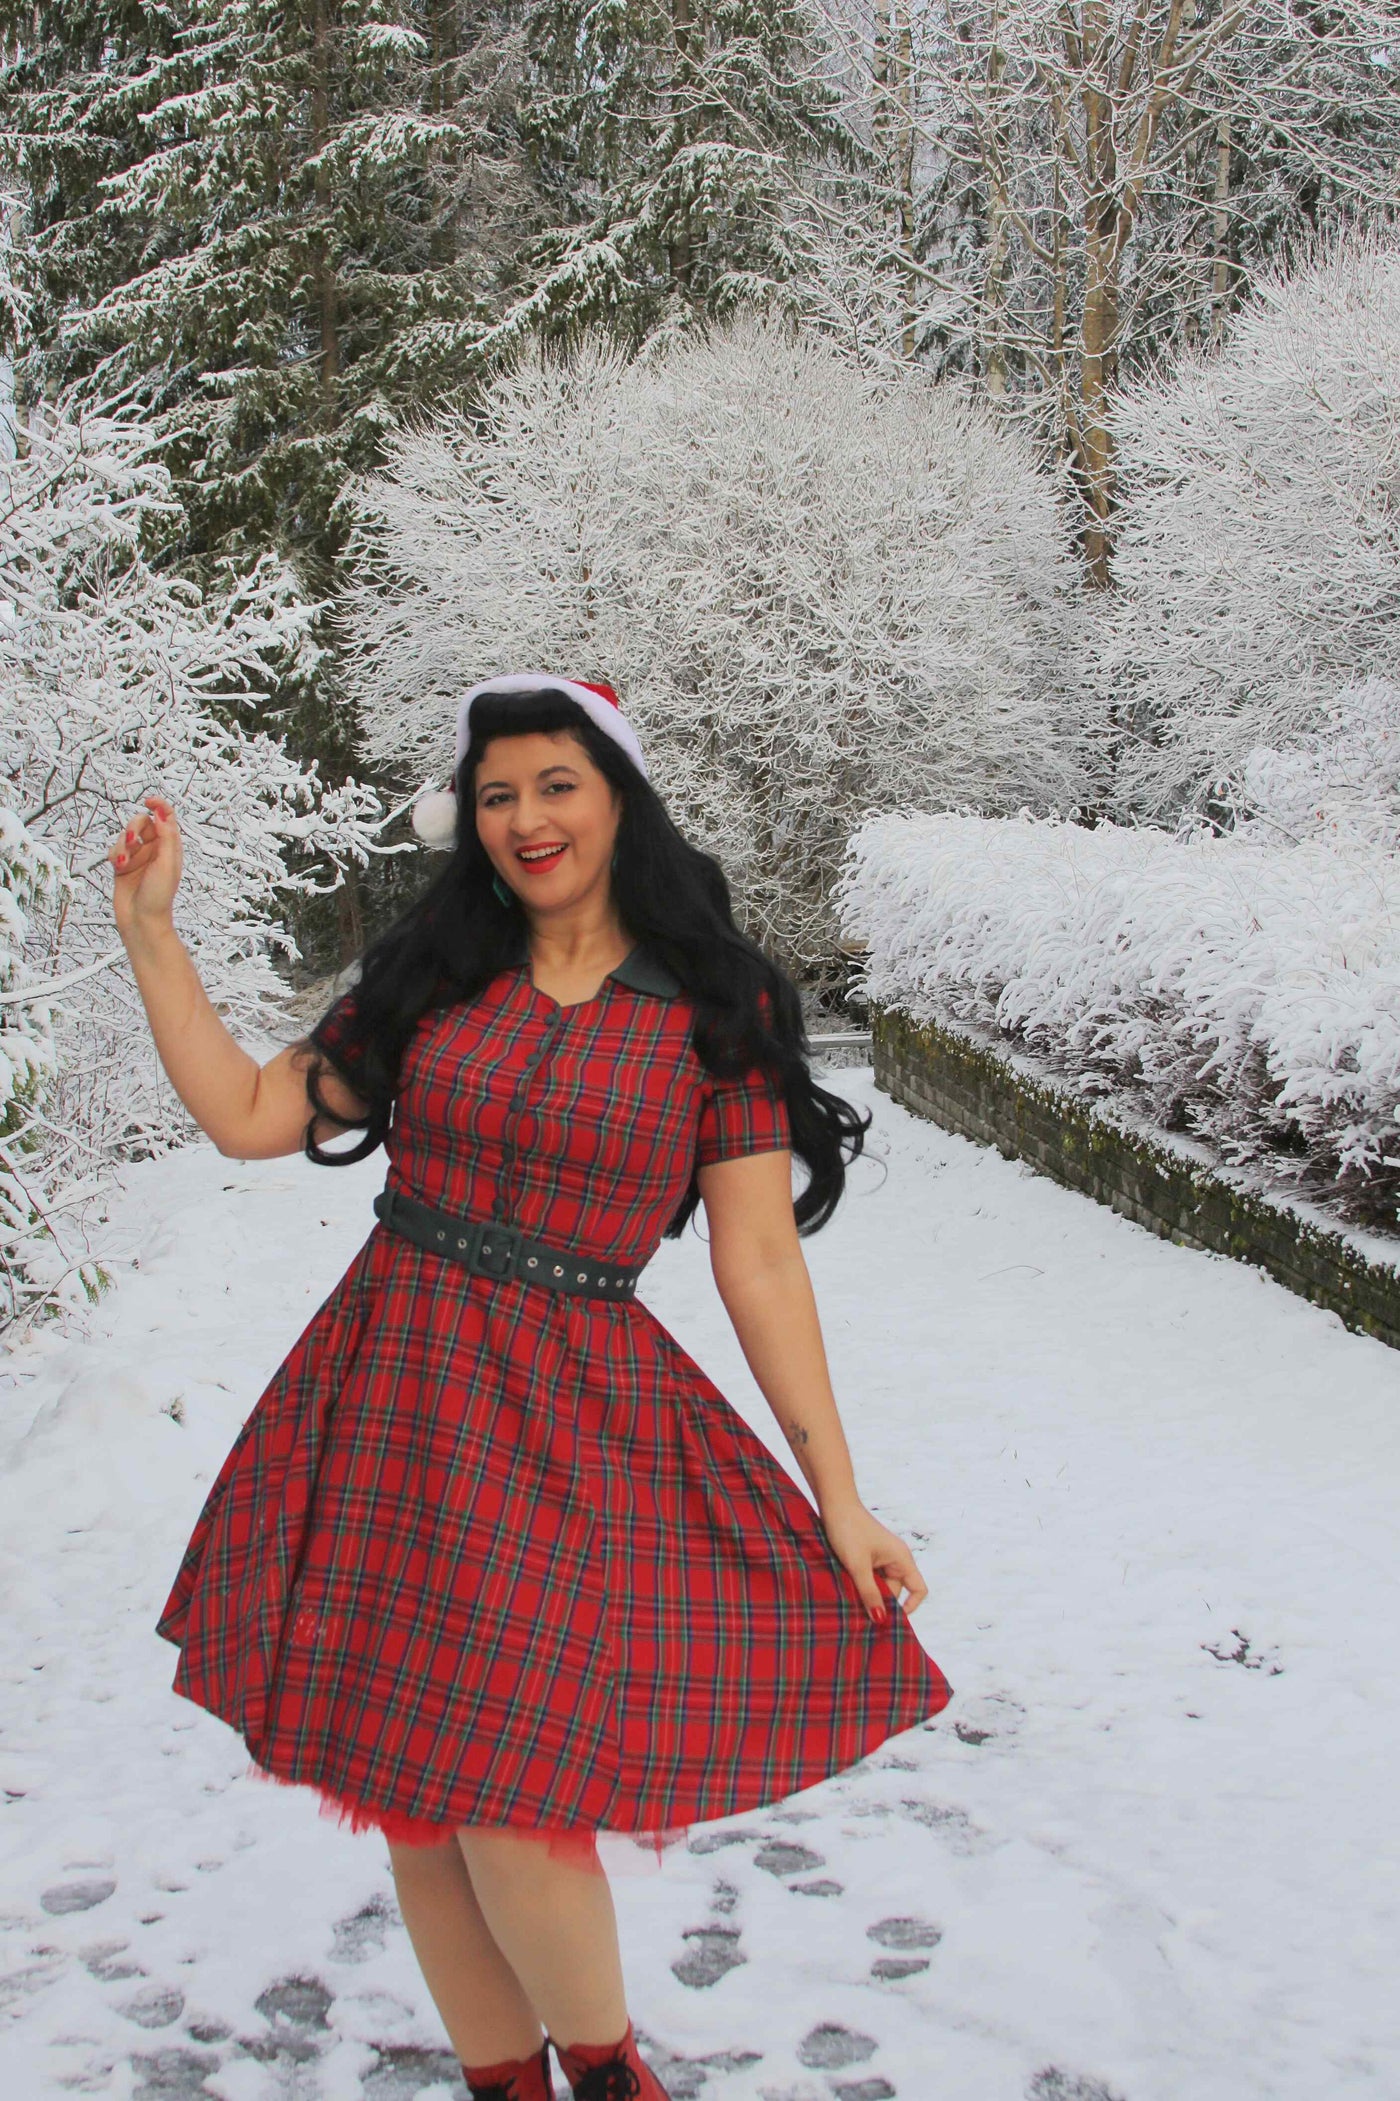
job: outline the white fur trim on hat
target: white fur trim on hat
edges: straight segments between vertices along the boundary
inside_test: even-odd
[[[487,692],[505,694],[532,692],[544,687],[558,688],[580,704],[593,722],[624,751],[644,778],[648,777],[646,764],[635,732],[617,707],[600,693],[575,680],[542,672],[525,672],[500,676],[479,682],[464,695],[459,705],[456,730],[456,758],[453,777],[466,751],[470,735],[469,719],[472,706],[477,697]]]
[[[426,846],[441,849],[451,848],[455,843],[457,831],[457,802],[455,793],[450,788],[425,792],[412,804],[411,827]]]

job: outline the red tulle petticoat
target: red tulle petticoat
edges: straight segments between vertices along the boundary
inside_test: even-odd
[[[310,1788],[319,1798],[319,1814],[356,1833],[374,1831],[400,1845],[440,1845],[459,1828],[502,1828],[543,1839],[551,1856],[592,1872],[656,1872],[664,1853],[689,1837],[692,1826],[687,1824],[633,1834],[580,1826],[532,1827],[517,1825],[475,1827],[460,1821],[436,1822],[411,1818],[399,1812],[375,1808],[318,1785]],[[250,1759],[248,1775],[286,1787],[309,1785],[288,1780]],[[597,1849],[600,1835],[610,1858],[606,1870]]]

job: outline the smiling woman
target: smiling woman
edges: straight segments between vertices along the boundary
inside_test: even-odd
[[[796,988],[734,924],[723,871],[679,834],[648,781],[630,729],[606,691],[526,677],[474,689],[459,709],[453,849],[439,880],[364,956],[360,976],[276,1074],[279,1102],[299,1084],[307,1157],[334,1166],[386,1145],[389,1171],[368,1239],[261,1395],[207,1495],[156,1628],[181,1650],[173,1688],[239,1728],[261,1772],[318,1790],[327,1813],[385,1834],[404,1921],[474,2095],[548,2101],[550,2040],[578,2097],[666,2098],[635,2048],[599,1834],[665,1845],[698,1823],[777,1801],[838,1771],[946,1706],[950,1688],[907,1622],[927,1591],[910,1551],[859,1500],[799,1239],[831,1216],[869,1120],[812,1079]],[[814,1501],[635,1294],[644,1264],[703,1202],[720,1298]],[[141,981],[169,1070],[209,1107],[225,1151],[271,1132],[212,1008],[188,1035],[165,947]],[[233,1110],[191,1076],[202,1059],[232,1082]],[[323,1152],[324,1128],[364,1132],[353,1147]]]
[[[579,989],[596,975],[594,934],[604,929],[616,837],[623,796],[566,729],[493,738],[484,750],[474,786],[476,829],[499,881],[518,893],[537,917],[532,968],[534,983],[564,1004],[589,995]],[[621,947],[615,961],[625,954],[630,943],[619,933]]]

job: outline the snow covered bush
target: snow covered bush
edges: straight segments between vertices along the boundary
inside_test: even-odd
[[[82,1303],[100,1281],[94,1239],[105,1175],[115,1162],[166,1149],[195,1130],[164,1078],[113,921],[107,844],[152,789],[169,795],[179,814],[187,852],[176,921],[212,999],[233,1029],[255,1038],[275,1019],[286,993],[271,956],[296,951],[279,918],[279,899],[292,888],[326,887],[326,863],[367,856],[378,798],[353,782],[332,791],[297,766],[279,740],[240,727],[236,708],[302,652],[311,611],[272,556],[204,594],[150,560],[151,543],[180,522],[166,473],[150,456],[150,434],[129,411],[68,412],[61,404],[47,419],[9,433],[15,450],[0,466],[0,957],[0,1322],[30,1331],[36,1319]],[[322,878],[291,860],[320,855]]]
[[[1295,843],[1308,837],[1400,854],[1400,685],[1375,677],[1344,688],[1329,705],[1321,727],[1299,736],[1285,750],[1260,745],[1247,754],[1236,775],[1215,784],[1214,799],[1238,825],[1257,824],[1280,842]]]
[[[535,667],[613,680],[647,747],[655,781],[680,825],[722,859],[749,927],[815,983],[830,966],[836,939],[828,894],[850,826],[868,809],[1071,804],[1081,791],[1075,746],[1058,694],[1073,576],[1057,491],[1016,436],[917,373],[878,377],[858,369],[827,341],[750,318],[708,338],[675,340],[634,360],[593,343],[567,361],[536,353],[499,380],[474,414],[417,421],[395,436],[383,473],[355,485],[357,583],[346,602],[350,662],[372,761],[403,772],[449,764],[455,696],[491,671]]]
[[[1044,1059],[1085,1094],[1123,1098],[1162,1128],[1188,1132],[1347,1217],[1396,1231],[1400,1175],[1400,860],[1358,844],[1346,851],[1315,836],[1281,849],[1261,824],[1224,836],[1032,819],[891,815],[868,821],[854,833],[838,896],[846,929],[870,947],[861,981],[868,997],[918,1020],[950,1019],[989,1028]]]
[[[1107,599],[1097,653],[1103,689],[1127,731],[1119,778],[1125,806],[1156,815],[1201,798],[1216,775],[1238,772],[1254,746],[1285,747],[1320,725],[1321,712],[1343,682],[1400,675],[1400,248],[1393,233],[1353,238],[1292,276],[1274,278],[1234,322],[1223,354],[1189,356],[1168,378],[1125,391],[1116,411],[1122,495],[1115,568],[1118,590]]]

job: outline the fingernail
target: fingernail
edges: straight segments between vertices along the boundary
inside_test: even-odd
[[[119,853],[116,857],[117,865],[120,865],[126,861],[127,857],[125,853]]]

